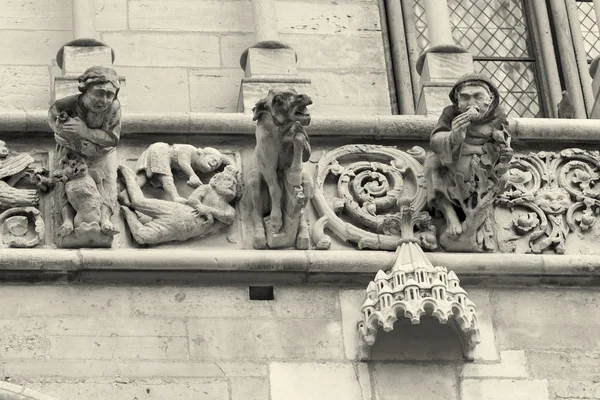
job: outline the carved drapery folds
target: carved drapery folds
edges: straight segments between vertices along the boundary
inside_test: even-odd
[[[396,261],[389,271],[380,270],[373,281],[369,283],[366,292],[366,299],[361,308],[362,317],[358,327],[361,348],[365,357],[365,345],[373,346],[380,325],[386,333],[391,331],[399,317],[409,319],[412,324],[419,324],[422,316],[433,316],[440,324],[453,324],[460,339],[465,359],[473,359],[474,350],[479,341],[479,329],[476,314],[476,306],[468,297],[467,292],[460,286],[460,282],[455,273],[442,266],[433,266],[419,245],[420,240],[413,235],[413,225],[419,221],[419,216],[415,215],[408,198],[400,198],[397,202],[400,211],[394,221],[390,223],[401,236],[396,253]]]
[[[396,200],[400,196],[406,197],[418,217],[416,221],[416,234],[422,246],[430,251],[437,247],[435,231],[428,213],[424,209],[426,205],[426,195],[423,168],[418,159],[423,159],[425,152],[421,147],[415,147],[405,152],[392,147],[385,147],[373,145],[346,145],[325,154],[320,160],[317,166],[315,192],[313,203],[320,217],[313,227],[313,240],[317,249],[328,249],[331,244],[331,238],[325,234],[325,229],[332,231],[342,240],[356,243],[360,249],[371,249],[394,250],[397,246],[400,234],[394,221],[399,218],[400,210]]]
[[[537,253],[552,251],[561,254],[566,252],[566,242],[570,233],[586,234],[596,224],[596,216],[600,211],[600,192],[596,186],[600,179],[598,172],[600,165],[600,152],[577,149],[566,149],[559,152],[542,152],[517,155],[510,164],[509,175],[509,187],[497,200],[497,204],[510,210],[513,231],[515,235],[506,238],[502,251],[515,251],[517,247],[516,241],[522,237],[528,240],[530,252]]]

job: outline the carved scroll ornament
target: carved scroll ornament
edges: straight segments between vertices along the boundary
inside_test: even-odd
[[[397,248],[400,233],[395,227],[394,220],[400,217],[400,210],[396,199],[401,196],[408,197],[411,206],[415,211],[417,237],[424,249],[434,250],[437,246],[435,228],[428,213],[422,210],[426,207],[426,195],[422,164],[417,160],[424,158],[425,152],[421,147],[415,147],[405,152],[392,147],[385,147],[373,145],[346,145],[323,155],[317,166],[315,192],[313,203],[320,217],[313,227],[313,239],[317,249],[328,249],[331,244],[331,238],[325,234],[325,229],[331,230],[342,240],[357,243],[359,249],[372,249],[393,250]],[[331,193],[327,186],[333,186],[333,195],[326,195]]]

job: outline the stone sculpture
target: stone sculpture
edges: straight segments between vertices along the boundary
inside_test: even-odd
[[[313,194],[313,184],[311,176],[303,169],[303,163],[310,158],[311,150],[308,136],[303,126],[309,125],[311,118],[307,107],[313,103],[309,96],[292,91],[276,91],[270,90],[266,98],[257,102],[253,110],[253,120],[257,121],[256,134],[256,144],[252,158],[250,171],[248,175],[248,191],[251,200],[254,229],[253,234],[253,246],[258,249],[294,246],[298,249],[307,249],[309,245],[309,234],[304,209]]]
[[[76,215],[74,205],[70,203],[65,188],[65,182],[57,183],[57,211],[60,215],[61,221],[57,243],[59,247],[111,247],[113,235],[118,232],[109,220],[116,205],[116,147],[120,139],[121,121],[120,103],[117,97],[120,86],[119,79],[114,69],[102,67],[93,67],[88,69],[78,78],[80,94],[56,100],[49,110],[49,124],[53,131],[56,143],[56,158],[59,162],[67,158],[73,160],[80,156],[87,167],[87,171],[103,201],[96,204],[100,207],[98,214],[107,217],[102,219],[103,225],[100,231],[90,224],[74,226],[73,232],[69,233],[69,225]]]
[[[312,233],[316,249],[328,249],[332,242],[330,237],[324,233],[326,228],[342,240],[356,243],[359,249],[372,249],[395,250],[400,236],[391,223],[400,211],[396,201],[397,197],[401,195],[410,199],[411,207],[415,210],[417,235],[423,248],[433,250],[437,248],[436,231],[428,212],[424,211],[426,204],[426,194],[422,163],[426,151],[418,146],[405,152],[392,147],[356,144],[343,146],[329,152],[318,160],[313,204],[320,217],[314,225]]]
[[[118,169],[119,174],[125,186],[127,197],[123,193],[119,196],[122,204],[121,211],[128,225],[135,242],[142,245],[151,245],[174,241],[184,241],[194,238],[205,237],[221,230],[224,226],[232,224],[236,214],[235,209],[231,204],[237,195],[238,185],[237,171],[231,166],[226,167],[224,171],[215,174],[207,185],[199,186],[184,203],[158,199],[146,198],[138,184],[135,173],[128,166],[121,165]]]
[[[162,187],[172,201],[186,202],[185,198],[179,196],[174,180],[173,172],[180,173],[186,176],[188,186],[196,188],[203,184],[197,174],[205,174],[215,171],[222,165],[233,165],[233,162],[229,156],[222,154],[217,150],[209,147],[203,148],[197,148],[191,145],[183,144],[170,145],[166,143],[158,142],[151,145],[142,153],[136,165],[137,181],[139,186],[143,187],[149,182],[158,187]]]
[[[507,166],[512,156],[512,152],[506,117],[499,105],[499,92],[493,83],[486,77],[480,74],[467,74],[459,79],[450,92],[451,105],[445,108],[430,138],[431,151],[427,156],[424,167],[427,186],[427,195],[429,204],[444,215],[446,226],[440,237],[440,246],[449,251],[495,251],[497,247],[492,204],[497,197],[505,188],[507,183]]]

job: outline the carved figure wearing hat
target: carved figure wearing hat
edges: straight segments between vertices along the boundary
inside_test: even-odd
[[[503,184],[508,162],[511,158],[510,138],[506,116],[499,106],[499,93],[496,87],[486,76],[479,74],[466,74],[455,83],[449,95],[452,104],[444,109],[430,137],[431,151],[425,160],[425,171],[428,199],[430,205],[442,212],[446,222],[446,236],[451,238],[460,236],[469,224],[479,230],[478,224],[491,223],[480,216],[481,221],[469,221],[469,217],[474,217],[473,212],[490,207]]]
[[[106,200],[103,204],[103,214],[110,216],[113,212],[112,207],[116,206],[116,181],[115,149],[119,141],[121,126],[121,115],[120,104],[117,98],[120,87],[118,75],[110,68],[96,66],[88,69],[78,78],[80,94],[56,100],[49,110],[48,122],[54,132],[57,145],[55,158],[59,160],[68,154],[74,154],[82,156],[87,164],[90,176],[95,183],[101,196]],[[74,211],[70,205],[64,192],[64,184],[56,185],[59,192],[59,206],[63,223],[58,232],[60,237],[68,235],[73,231]],[[107,219],[100,229],[105,234],[112,234],[117,231]]]

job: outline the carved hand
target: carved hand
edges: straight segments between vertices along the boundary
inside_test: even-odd
[[[187,182],[187,185],[191,187],[196,188],[202,185],[202,183],[198,176],[196,175],[192,175]]]
[[[454,118],[452,122],[452,126],[451,139],[453,144],[457,145],[463,142],[466,136],[467,130],[470,124],[470,117],[468,113],[463,113]]]
[[[88,134],[88,128],[84,121],[83,121],[77,117],[76,118],[72,118],[65,122],[63,126],[63,135],[69,137],[86,137]]]

